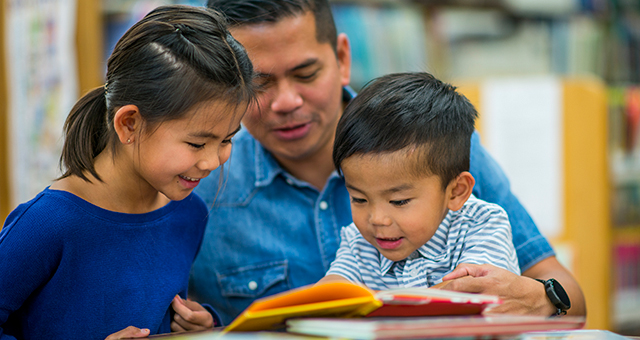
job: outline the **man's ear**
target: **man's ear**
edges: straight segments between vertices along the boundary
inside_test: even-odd
[[[341,77],[340,76],[342,86],[346,86],[350,84],[351,66],[351,55],[349,39],[345,33],[340,33],[337,38],[336,54],[337,54],[338,65]]]
[[[466,171],[461,173],[447,186],[448,202],[448,209],[454,211],[461,209],[464,204],[468,199],[472,193],[472,190],[475,183],[475,179],[473,177],[469,172]]]
[[[142,126],[142,119],[138,107],[135,105],[125,105],[118,109],[114,116],[114,128],[121,143],[126,144],[130,144],[134,142],[136,136],[139,136],[139,133]]]

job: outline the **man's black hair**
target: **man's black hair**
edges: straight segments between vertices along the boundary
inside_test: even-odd
[[[308,11],[312,12],[315,18],[316,26],[316,38],[318,42],[323,43],[328,42],[336,52],[337,48],[337,32],[330,5],[327,0],[208,0],[207,7],[214,9],[222,13],[226,16],[232,27],[238,26],[268,22],[277,22],[285,18],[302,15]]]

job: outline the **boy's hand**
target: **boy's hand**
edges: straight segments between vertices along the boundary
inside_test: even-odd
[[[116,333],[110,335],[104,340],[112,340],[132,338],[144,338],[148,337],[150,333],[150,329],[142,329],[132,326],[130,326]]]
[[[171,323],[171,330],[174,332],[191,331],[212,329],[214,325],[213,316],[201,305],[195,301],[185,300],[176,295],[173,300],[171,305],[175,312],[174,317]]]

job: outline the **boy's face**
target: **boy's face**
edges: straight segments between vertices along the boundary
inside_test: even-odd
[[[451,200],[451,190],[450,186],[443,190],[440,178],[434,175],[417,177],[411,171],[415,161],[414,157],[403,151],[392,153],[357,155],[346,158],[341,165],[350,197],[353,221],[365,239],[379,250],[387,258],[393,261],[399,261],[404,259],[431,239],[449,210],[449,204]]]

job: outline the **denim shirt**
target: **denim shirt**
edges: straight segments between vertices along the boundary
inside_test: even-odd
[[[349,196],[343,179],[334,171],[321,191],[287,173],[269,153],[244,129],[234,137],[231,157],[225,165],[201,181],[196,191],[210,208],[209,220],[201,249],[192,267],[189,289],[190,297],[196,301],[211,304],[220,315],[224,324],[228,324],[256,299],[317,282],[330,267],[340,243],[340,229],[352,222]],[[480,144],[478,133],[474,133],[471,142],[471,173],[477,181],[472,193],[478,198],[501,205],[507,212],[512,226],[513,238],[521,270],[525,271],[537,262],[555,254],[547,240],[542,236],[531,218],[510,190],[508,180],[498,165]],[[345,90],[345,99],[350,97]]]

